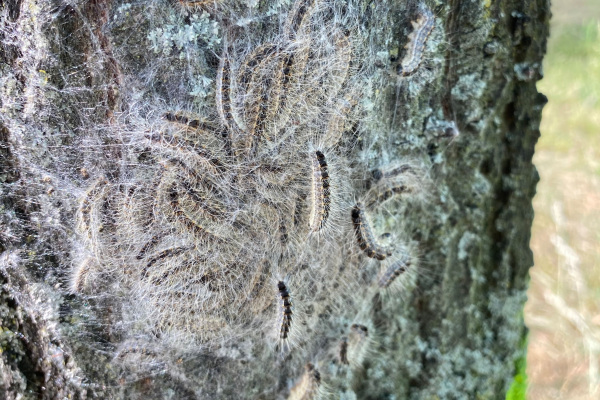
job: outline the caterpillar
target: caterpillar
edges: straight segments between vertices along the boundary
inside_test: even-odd
[[[178,123],[189,127],[194,129],[201,128],[202,124],[199,119],[192,119],[184,115],[179,115],[175,113],[169,112],[163,113],[163,118],[169,122]]]
[[[350,328],[350,332],[347,341],[347,364],[357,367],[361,365],[369,351],[369,346],[370,348],[372,340],[370,337],[369,330],[365,325],[359,324],[353,324]]]
[[[269,77],[265,77],[264,81],[260,79],[254,85],[253,90],[258,90],[256,94],[252,93],[249,97],[252,101],[249,109],[247,109],[245,113],[246,127],[248,138],[245,145],[246,149],[251,149],[253,137],[263,137],[268,140],[270,139],[265,129],[268,119],[268,110],[270,94],[269,89],[274,78]]]
[[[214,5],[216,3],[220,1],[218,0],[199,0],[191,1],[193,0],[188,1],[184,0],[177,0],[180,6],[184,7],[195,8],[195,7],[202,8],[207,8]]]
[[[332,115],[329,120],[326,130],[326,137],[329,145],[334,145],[338,143],[347,130],[346,127],[347,122],[352,111],[358,103],[356,93],[350,93],[338,102],[336,111]]]
[[[115,358],[121,360],[122,360],[131,355],[134,355],[155,357],[157,354],[155,351],[138,345],[129,345],[124,347],[118,351]]]
[[[267,97],[265,112],[265,119],[272,121],[277,114],[282,109],[285,96],[285,92],[287,89],[287,84],[289,76],[285,76],[287,71],[288,75],[294,63],[294,54],[290,52],[284,51],[279,56],[274,73],[275,77],[271,79],[273,84]]]
[[[352,219],[354,226],[355,233],[360,249],[366,253],[368,257],[377,259],[378,260],[383,260],[392,254],[389,250],[384,248],[376,241],[364,211],[362,204],[357,203],[352,210]]]
[[[312,198],[312,207],[309,222],[310,229],[314,232],[321,230],[324,226],[329,216],[330,208],[330,188],[328,166],[324,154],[317,149],[311,157],[312,177],[312,188],[311,192]]]
[[[329,97],[333,98],[337,96],[339,91],[347,80],[349,74],[353,52],[350,40],[350,31],[339,31],[335,34],[334,45],[335,50],[334,57],[336,61],[333,65],[332,74],[330,78],[331,85]]]
[[[178,186],[180,186],[184,189],[180,195],[180,204],[190,211],[196,214],[201,213],[203,217],[206,217],[215,222],[222,221],[224,216],[226,215],[226,211],[223,205],[211,198],[210,193],[206,193],[206,191],[199,191],[203,187],[193,188],[187,181],[181,181]]]
[[[177,189],[177,181],[173,180],[173,175],[162,179],[158,188],[158,201],[161,211],[166,206],[167,210],[171,211],[176,221],[186,230],[194,234],[194,236],[215,241],[222,241],[221,237],[217,235],[202,224],[185,208],[181,202],[181,195]]]
[[[297,0],[294,4],[288,15],[288,19],[286,22],[284,30],[284,36],[288,39],[294,39],[294,37],[301,28],[303,28],[309,18],[317,0]]]
[[[349,364],[348,357],[348,338],[346,337],[342,337],[339,347],[339,360],[341,364],[347,365]]]
[[[413,169],[410,165],[404,164],[397,167],[393,168],[389,170],[375,169],[372,173],[374,179],[377,183],[383,179],[388,179],[399,175],[408,172],[414,173]]]
[[[319,389],[321,385],[321,374],[312,363],[307,363],[305,366],[305,372],[300,380],[291,390],[288,400],[315,400],[319,398]]]
[[[278,46],[271,43],[267,43],[258,47],[245,58],[245,61],[242,67],[240,67],[240,71],[236,77],[237,82],[241,85],[242,91],[246,92],[251,79],[254,74],[254,70],[258,66],[272,59],[272,56],[276,55],[278,50]]]
[[[92,219],[92,213],[93,203],[102,197],[108,195],[106,187],[108,185],[108,181],[103,177],[97,180],[86,193],[84,199],[83,199],[79,209],[79,225],[81,230],[87,233],[88,237],[92,237],[91,227]]]
[[[435,22],[434,14],[424,5],[422,5],[417,21],[410,21],[414,31],[408,36],[409,42],[404,46],[407,51],[398,68],[398,73],[404,76],[408,76],[415,72],[421,63],[423,53],[426,42],[433,29]]]
[[[221,58],[216,80],[216,100],[217,110],[222,123],[227,129],[232,130],[237,128],[233,115],[231,106],[231,102],[230,61],[227,55],[223,54]]]
[[[176,158],[171,158],[163,162],[166,167],[173,168],[176,172],[179,182],[185,182],[185,185],[189,187],[198,187],[203,188],[215,196],[220,196],[222,193],[214,176],[212,178],[207,174],[199,175],[194,168],[191,168],[182,161]]]
[[[246,137],[242,144],[246,152],[252,147],[255,137],[260,137],[264,135],[265,139],[269,140],[265,127],[268,121],[269,109],[272,87],[274,82],[273,71],[277,67],[280,56],[280,51],[279,47],[273,44],[268,44],[260,47],[255,52],[251,54],[242,71],[240,79],[243,91],[242,101],[245,132]]]
[[[369,208],[377,207],[395,196],[410,193],[419,192],[422,183],[417,173],[412,166],[405,164],[386,170],[377,169],[372,172],[375,185],[369,191],[366,196],[367,201],[366,206]]]
[[[183,253],[189,249],[189,247],[174,247],[176,248],[171,248],[164,250],[160,252],[149,260],[144,268],[142,269],[141,274],[142,278],[146,278],[148,275],[148,271],[153,265],[162,260],[169,257],[174,257]]]
[[[410,259],[405,258],[391,264],[384,272],[378,281],[378,286],[381,288],[387,288],[393,283],[396,278],[406,272],[411,265]]]
[[[287,287],[283,281],[278,281],[277,287],[279,294],[281,310],[280,321],[280,329],[279,338],[284,341],[288,340],[290,332],[292,325],[292,314],[293,316],[291,297],[289,291]]]
[[[143,259],[149,250],[150,250],[156,246],[160,240],[164,235],[165,234],[161,233],[153,236],[152,237],[140,250],[136,256],[136,259],[139,260]]]
[[[207,257],[195,257],[191,259],[187,257],[184,261],[179,260],[175,265],[171,265],[167,268],[159,268],[150,276],[148,269],[152,266],[148,265],[143,269],[142,278],[150,278],[153,285],[165,287],[165,283],[170,283],[170,286],[177,285],[180,290],[184,290],[192,284],[199,283],[206,285],[212,290],[212,288],[209,274],[205,274],[197,278],[191,278],[198,275],[198,266],[206,263]],[[182,254],[192,251],[194,247],[188,246],[169,249],[162,252],[156,258],[160,257],[163,259],[170,257],[176,257]],[[166,282],[171,275],[179,275],[171,282]],[[161,254],[169,251],[169,254]],[[185,275],[186,279],[181,275]],[[187,284],[181,284],[185,282]]]
[[[206,168],[215,175],[217,175],[224,170],[224,165],[205,148],[191,143],[186,140],[172,136],[167,136],[161,133],[157,134],[151,134],[144,136],[152,142],[164,145],[167,148],[173,151],[183,158],[192,160]],[[191,148],[193,151],[187,150]]]
[[[159,186],[159,190],[167,194],[168,201],[171,205],[176,215],[182,216],[186,216],[192,221],[198,219],[192,215],[199,212],[210,219],[215,220],[220,216],[225,215],[226,211],[223,205],[216,199],[222,194],[216,184],[201,176],[178,159],[173,158],[163,163],[165,167],[171,169],[172,175],[168,178],[164,178]]]
[[[390,185],[386,187],[381,191],[374,191],[373,195],[369,197],[369,201],[367,204],[368,207],[372,207],[378,205],[380,205],[393,197],[393,196],[412,192],[412,188],[405,184],[401,183],[396,185]]]
[[[89,274],[92,269],[92,265],[93,263],[92,258],[88,257],[79,265],[73,270],[71,280],[70,289],[72,293],[82,293],[84,290],[88,286]]]

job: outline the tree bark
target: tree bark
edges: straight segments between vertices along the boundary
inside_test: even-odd
[[[532,259],[529,242],[533,212],[531,202],[538,176],[532,161],[544,99],[534,86],[541,77],[550,13],[548,0],[460,1],[418,3],[414,1],[322,1],[308,17],[311,40],[327,42],[321,23],[348,30],[353,52],[350,64],[360,95],[360,116],[347,146],[350,199],[360,199],[391,166],[410,164],[419,170],[422,195],[408,202],[392,201],[375,221],[386,227],[391,224],[414,255],[413,269],[401,287],[376,290],[362,288],[369,278],[358,278],[356,286],[331,279],[306,306],[305,341],[280,358],[266,333],[248,332],[249,346],[224,334],[218,347],[196,340],[177,348],[161,334],[122,319],[136,306],[120,289],[101,282],[97,292],[73,294],[68,284],[85,248],[76,227],[76,214],[93,180],[103,175],[109,182],[123,182],[130,177],[134,130],[142,138],[149,118],[186,108],[215,121],[215,82],[224,43],[236,44],[229,50],[234,56],[278,39],[293,48],[284,27],[293,7],[286,2],[270,1],[250,5],[226,0],[193,6],[164,1],[129,3],[107,0],[37,2],[29,0],[0,1],[2,24],[0,150],[1,215],[0,224],[0,392],[3,398],[285,398],[302,379],[319,386],[319,396],[349,399],[504,399],[525,356],[527,331],[522,314]],[[339,257],[341,265],[323,260],[323,268],[330,268],[377,276],[380,264],[361,253],[352,229],[351,208],[340,212],[346,232],[333,237],[349,238],[345,244],[331,247],[352,255]],[[414,74],[402,75],[413,22],[426,8],[432,11],[433,29],[422,41],[422,58]],[[344,366],[339,347],[352,342],[353,323],[368,327],[369,349],[356,365]],[[97,276],[110,282],[112,270],[105,268]],[[143,152],[134,154],[140,165],[151,156]],[[307,62],[328,61],[313,53]],[[355,293],[344,293],[344,287],[359,288]],[[327,271],[314,271],[315,276],[328,276]]]

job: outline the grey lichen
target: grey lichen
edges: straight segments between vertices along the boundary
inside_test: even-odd
[[[149,46],[152,51],[166,56],[170,55],[174,48],[178,50],[180,59],[185,58],[190,46],[198,46],[198,41],[203,41],[207,49],[216,49],[221,42],[218,23],[210,18],[210,14],[203,12],[200,15],[194,14],[189,17],[189,22],[184,22],[183,15],[172,10],[164,23],[149,32],[147,37],[150,44]]]

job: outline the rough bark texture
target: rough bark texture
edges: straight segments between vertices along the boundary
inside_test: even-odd
[[[0,197],[0,398],[285,398],[309,361],[320,370],[321,395],[337,398],[502,399],[514,378],[518,359],[524,358],[526,331],[522,314],[532,257],[529,247],[533,197],[538,176],[531,162],[545,97],[536,91],[548,34],[549,0],[466,1],[428,2],[436,23],[427,41],[419,70],[404,78],[396,73],[420,5],[412,1],[366,1],[326,3],[335,19],[342,11],[353,18],[359,51],[352,57],[361,67],[363,117],[349,157],[368,177],[374,169],[409,159],[426,171],[428,179],[426,199],[390,210],[395,219],[402,221],[405,240],[416,248],[419,272],[404,288],[349,301],[349,308],[365,309],[371,334],[370,350],[358,366],[346,367],[332,354],[353,321],[342,311],[315,303],[322,326],[309,326],[309,331],[322,330],[318,343],[306,344],[281,361],[268,345],[256,345],[250,355],[226,340],[217,349],[186,345],[185,350],[149,343],[140,346],[120,325],[120,297],[71,295],[67,284],[82,250],[75,231],[75,213],[89,184],[86,174],[117,179],[125,174],[122,120],[161,112],[155,107],[163,100],[166,112],[184,106],[202,113],[211,108],[221,40],[236,29],[251,48],[277,33],[291,5],[270,1],[251,7],[227,0],[205,6],[209,19],[193,19],[203,13],[202,7],[187,8],[164,1],[124,3],[108,0],[34,2],[34,0],[1,1],[0,101]],[[450,139],[442,131],[454,121],[461,135]],[[182,33],[185,27],[195,31],[193,38]],[[127,352],[121,348],[123,341],[133,342]]]

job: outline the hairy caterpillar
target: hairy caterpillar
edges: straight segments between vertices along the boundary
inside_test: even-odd
[[[146,135],[146,138],[155,143],[158,143],[165,146],[183,159],[188,160],[200,166],[200,165],[210,170],[214,174],[212,176],[219,175],[219,171],[223,169],[223,165],[220,160],[213,156],[208,149],[198,146],[191,147],[185,139],[178,138],[173,136],[167,136],[161,133],[159,134]],[[188,150],[191,148],[192,151]]]
[[[278,281],[277,286],[278,291],[279,295],[279,301],[281,310],[280,319],[280,323],[279,338],[283,341],[288,341],[290,332],[292,325],[292,313],[293,315],[291,298],[287,285],[282,281]]]
[[[186,203],[182,203],[182,196],[184,196],[178,189],[177,181],[173,179],[172,174],[163,174],[163,177],[158,188],[158,193],[157,202],[164,210],[164,205],[168,208],[162,212],[167,215],[168,219],[178,223],[184,230],[192,234],[199,239],[221,241],[220,237],[202,222],[198,218],[194,213],[195,206],[192,210],[185,207]]]
[[[425,45],[433,29],[435,22],[435,18],[428,6],[422,5],[417,21],[410,21],[414,31],[408,36],[408,43],[404,46],[407,50],[406,54],[398,66],[398,73],[404,76],[408,76],[414,73],[420,65]]]
[[[377,169],[372,172],[373,178],[375,183],[367,193],[365,197],[366,205],[369,209],[377,208],[387,201],[397,196],[405,194],[419,194],[422,190],[423,183],[418,170],[414,167],[408,164],[401,165],[383,169]]]
[[[225,52],[221,57],[216,79],[216,87],[215,100],[217,107],[217,111],[221,120],[221,123],[229,130],[237,131],[238,127],[233,116],[232,104],[231,77],[230,61],[228,56]]]
[[[284,28],[284,37],[289,39],[293,39],[296,34],[305,26],[306,22],[310,17],[312,10],[315,6],[315,4],[320,0],[300,0],[295,2],[293,6],[291,11],[289,12],[287,21]]]
[[[72,293],[82,293],[88,285],[89,275],[91,271],[96,268],[94,261],[91,257],[88,257],[82,261],[72,272],[71,280],[70,285],[70,289]]]
[[[183,247],[178,247],[176,248],[171,248],[164,250],[160,252],[156,255],[151,258],[147,263],[145,267],[141,272],[141,277],[145,279],[148,275],[148,271],[153,265],[162,260],[169,257],[173,257],[181,254],[185,252],[189,248]]]
[[[381,288],[387,288],[393,283],[395,279],[401,275],[406,272],[411,265],[411,261],[407,257],[392,263],[384,272],[381,276],[378,281],[378,286]]]
[[[100,221],[94,221],[94,208],[99,200],[100,199],[108,195],[109,188],[107,188],[108,182],[103,176],[94,182],[94,183],[86,193],[80,205],[78,213],[79,227],[81,231],[85,232],[90,239],[93,234],[91,225],[95,222],[100,226]]]
[[[348,357],[348,339],[347,337],[343,337],[340,341],[339,350],[338,357],[339,355],[339,360],[341,364],[347,365],[349,364]]]
[[[336,109],[330,118],[326,129],[328,144],[333,145],[339,142],[348,129],[347,128],[347,123],[350,118],[349,117],[352,111],[358,103],[356,93],[350,93],[338,102]]]
[[[373,233],[364,211],[364,207],[361,203],[357,203],[352,210],[352,221],[353,221],[356,238],[359,245],[360,249],[364,251],[368,257],[377,259],[378,260],[383,260],[392,254],[390,250],[382,247],[376,240]]]
[[[370,336],[369,329],[364,325],[358,324],[351,325],[347,340],[347,351],[346,355],[347,363],[355,367],[359,367],[363,362],[370,349],[372,340]]]
[[[317,150],[311,156],[312,178],[312,188],[311,192],[312,204],[311,214],[309,222],[311,230],[316,232],[323,228],[329,216],[330,208],[330,188],[328,166],[324,155],[321,151]]]
[[[312,363],[307,363],[305,366],[305,371],[302,377],[296,385],[292,388],[288,397],[288,400],[317,400],[319,397],[319,391],[321,384],[321,374]]]

